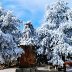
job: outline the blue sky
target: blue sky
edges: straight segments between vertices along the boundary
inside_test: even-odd
[[[14,15],[21,19],[21,20],[26,21],[32,21],[33,24],[35,28],[39,27],[42,21],[45,11],[45,6],[48,5],[49,5],[55,1],[57,0],[0,0],[0,7],[1,5],[4,9],[8,10],[12,10]],[[68,0],[69,6],[72,7],[72,0]]]

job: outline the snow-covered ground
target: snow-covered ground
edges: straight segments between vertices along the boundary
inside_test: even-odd
[[[0,70],[0,72],[16,72],[16,69],[18,68],[8,68],[10,69],[6,69]],[[47,68],[49,67],[37,67],[37,72],[38,70],[41,71],[45,71],[46,72],[47,71],[51,71]]]
[[[71,68],[67,68],[66,71],[68,72],[72,72],[72,66]]]
[[[16,72],[16,68],[8,68],[10,69],[6,69],[0,70],[0,72]],[[40,70],[41,72],[41,70],[46,72],[47,71],[51,71],[46,67],[37,67],[37,70]],[[67,68],[66,71],[68,72],[72,72],[72,68]]]
[[[16,68],[10,68],[8,69],[0,70],[0,72],[16,72]]]
[[[44,67],[39,67],[36,69],[41,70],[45,70],[45,71],[49,69]]]

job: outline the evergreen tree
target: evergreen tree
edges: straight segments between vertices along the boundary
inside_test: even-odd
[[[63,66],[64,61],[66,61],[61,57],[63,56],[66,58],[64,59],[68,59],[65,57],[67,57],[69,53],[70,56],[72,53],[72,48],[71,44],[72,46],[71,42],[72,44],[71,39],[71,34],[72,36],[71,30],[72,32],[71,28],[72,24],[71,26],[72,19],[72,15],[71,10],[67,5],[67,3],[64,3],[66,2],[59,0],[61,1],[58,1],[54,4],[49,7],[48,5],[44,18],[43,24],[37,29],[37,33],[39,38],[39,44],[40,46],[38,51],[43,54],[45,54],[46,52],[49,61],[47,61],[53,63],[53,65],[59,65]]]
[[[19,24],[21,24],[21,21],[14,16],[12,15],[11,11],[6,11],[2,8],[0,8],[0,63],[2,64],[4,64],[2,63],[7,64],[15,60],[16,61],[18,57],[20,57],[23,52],[24,51],[20,48],[18,48],[18,45],[20,40],[19,39],[21,35],[21,33],[18,28]]]
[[[33,45],[33,46],[37,45],[38,40],[36,34],[36,32],[31,22],[28,21],[25,25],[24,31],[22,37],[21,38],[20,45]]]

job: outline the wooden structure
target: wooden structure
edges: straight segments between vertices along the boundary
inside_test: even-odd
[[[26,46],[20,45],[21,49],[22,47],[25,52],[25,54],[22,54],[20,58],[19,59],[19,63],[20,67],[30,67],[34,65],[35,65],[36,61],[35,49],[34,51],[35,47],[30,45],[27,46],[25,45]]]

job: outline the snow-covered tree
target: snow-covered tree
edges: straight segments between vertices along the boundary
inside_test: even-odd
[[[50,6],[47,7],[46,12],[44,17],[44,21],[47,25],[48,24],[49,29],[52,29],[60,27],[59,26],[59,24],[63,23],[67,21],[68,21],[67,11],[69,10],[69,7],[68,7],[66,2],[60,0],[59,2],[59,0],[53,4],[49,7]]]
[[[71,26],[72,20],[72,14],[71,12],[72,10],[68,7],[66,2],[59,0],[61,1],[58,1],[54,4],[52,5],[47,7],[43,22],[43,24],[37,29],[37,33],[39,38],[39,44],[40,46],[38,51],[42,53],[43,54],[47,53],[46,54],[48,55],[49,61],[50,62],[54,64],[55,65],[63,65],[64,61],[62,58],[62,56],[67,57],[69,53],[71,56],[72,52],[72,45],[71,47],[72,43],[71,40],[72,32],[71,34],[72,28],[71,30],[72,24]]]
[[[36,32],[31,22],[28,21],[25,25],[25,28],[23,34],[21,38],[20,45],[33,45],[33,46],[37,45],[38,41],[36,34]]]
[[[39,41],[38,50],[37,48],[37,53],[40,54],[46,55],[48,52],[48,51],[52,50],[50,49],[51,37],[50,39],[51,35],[49,32],[48,28],[47,28],[43,26],[39,27],[36,31],[38,36]]]
[[[21,33],[18,28],[20,26],[21,22],[21,21],[14,16],[13,16],[11,11],[8,11],[2,15],[1,16],[0,18],[1,22],[1,28],[2,32],[7,33],[9,33],[13,35],[14,42],[15,41],[18,45],[19,38],[21,35]],[[3,9],[2,10],[3,12]],[[4,14],[5,14],[5,15],[4,16]]]
[[[13,15],[11,12],[12,11],[6,11],[2,8],[0,6],[0,63],[3,64],[4,62],[4,64],[14,61],[12,60],[17,60],[18,56],[19,58],[23,52],[24,51],[20,48],[18,48],[19,40],[19,39],[21,35],[21,33],[18,28],[19,26],[20,23],[21,25],[21,21],[14,16]]]

